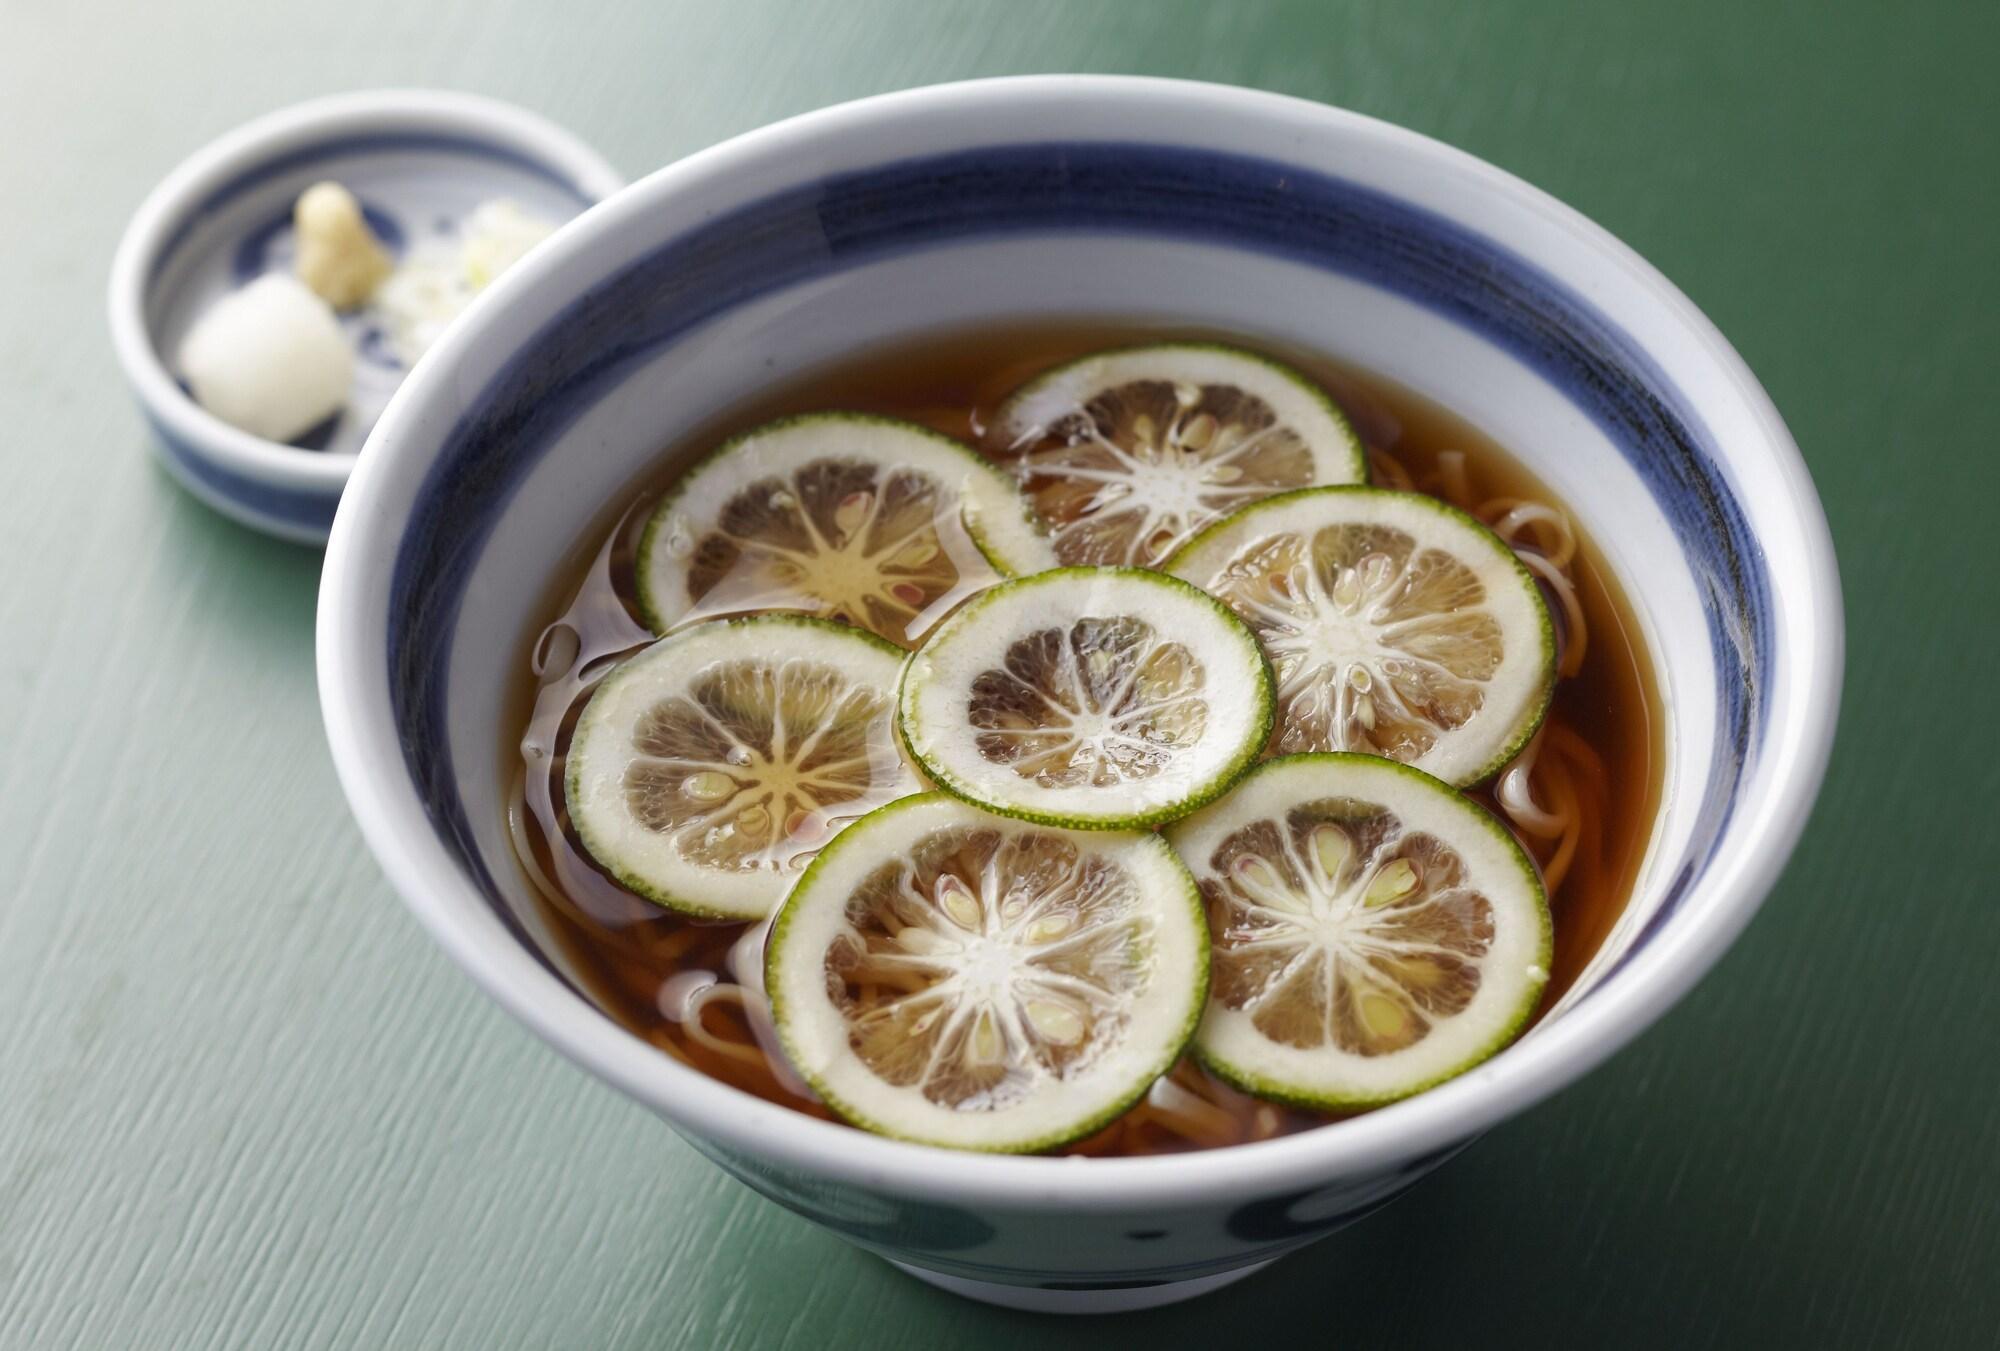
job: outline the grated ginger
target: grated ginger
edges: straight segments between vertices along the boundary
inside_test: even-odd
[[[395,267],[391,256],[369,228],[358,201],[349,190],[337,182],[323,181],[308,188],[297,200],[294,209],[294,225],[297,244],[295,271],[299,279],[337,310],[352,310],[366,303]]]

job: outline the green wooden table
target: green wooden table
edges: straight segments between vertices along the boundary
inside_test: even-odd
[[[2000,592],[1992,367],[2000,351],[1999,7],[1989,4],[1313,3],[667,3],[0,0],[0,983],[0,1348],[933,1346],[947,1344],[1241,1345],[1247,1331],[1325,1346],[1993,1347],[2000,1336],[1999,831],[2000,725],[1992,710]],[[100,297],[117,232],[152,182],[191,148],[246,117],[318,92],[395,83],[467,88],[520,101],[573,128],[633,174],[768,120],[862,94],[953,78],[1058,68],[1165,73],[1260,86],[1348,105],[1465,146],[1577,205],[1659,263],[1732,337],[1788,417],[1823,492],[1844,567],[1851,650],[1843,727],[1826,791],[1792,869],[1747,937],[1693,997],[1609,1067],[1513,1122],[1381,1216],[1202,1303],[1109,1322],[1061,1322],[982,1309],[933,1292],[726,1181],[648,1114],[561,1061],[477,994],[402,913],[350,825],[323,748],[312,675],[317,554],[262,539],[205,512],[154,468],[111,358]]]

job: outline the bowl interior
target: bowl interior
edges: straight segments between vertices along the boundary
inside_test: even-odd
[[[1617,930],[1553,1015],[1479,1073],[1381,1113],[1310,1135],[1390,1138],[1378,1117],[1429,1123],[1407,1145],[1461,1136],[1532,1097],[1504,1091],[1511,1064],[1545,1093],[1654,1017],[1728,941],[1761,895],[1734,884],[1758,851],[1744,818],[1775,829],[1780,860],[1797,825],[1771,827],[1789,766],[1774,751],[1823,596],[1788,614],[1776,601],[1773,567],[1806,568],[1813,541],[1780,426],[1691,307],[1593,228],[1484,166],[1379,125],[1256,95],[1194,125],[1185,97],[1029,109],[1001,132],[976,98],[923,119],[863,116],[773,133],[642,183],[498,288],[391,410],[336,534],[339,616],[322,621],[346,710],[328,716],[363,823],[407,894],[473,969],[559,1041],[698,1130],[721,1089],[637,1045],[657,1066],[611,1048],[626,1033],[553,1009],[559,995],[488,963],[507,944],[543,955],[508,841],[502,801],[512,773],[500,672],[515,669],[554,568],[666,446],[756,390],[868,345],[982,322],[1074,318],[1199,326],[1324,355],[1383,375],[1456,412],[1508,448],[1580,514],[1638,614],[1668,712],[1664,801],[1643,878]],[[1668,971],[1580,1047],[1589,1006],[1647,960]]]

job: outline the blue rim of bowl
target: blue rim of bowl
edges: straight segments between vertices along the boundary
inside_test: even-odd
[[[1773,622],[1769,577],[1707,430],[1688,401],[1633,339],[1569,287],[1512,252],[1440,215],[1352,181],[1264,158],[1151,144],[1093,141],[1020,144],[922,157],[823,178],[746,204],[658,245],[575,299],[515,351],[447,433],[415,500],[391,580],[387,650],[391,705],[410,776],[435,830],[518,941],[562,978],[522,927],[478,854],[443,733],[451,634],[467,581],[487,533],[528,471],[587,409],[662,349],[723,312],[775,292],[915,250],[1024,235],[1092,233],[1157,237],[1244,249],[1324,269],[1384,289],[1461,324],[1530,367],[1591,418],[1635,470],[1689,552],[1716,656],[1717,732],[1701,812],[1661,899],[1612,972],[1649,945],[1681,909],[1721,840],[1768,714]]]

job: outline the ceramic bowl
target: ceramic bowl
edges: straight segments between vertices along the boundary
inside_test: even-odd
[[[323,542],[362,443],[407,370],[381,335],[361,316],[342,319],[358,354],[349,407],[293,445],[264,439],[223,422],[195,402],[175,374],[174,357],[189,328],[212,301],[268,270],[290,268],[292,205],[303,188],[327,178],[355,191],[374,230],[395,253],[452,231],[467,212],[484,200],[505,197],[548,219],[564,222],[622,186],[623,180],[595,151],[537,115],[495,100],[447,92],[383,90],[342,94],[285,108],[237,129],[196,152],[155,187],[129,225],[114,260],[109,293],[110,324],[120,365],[156,433],[155,446],[165,467],[197,498],[258,530],[309,543]]]
[[[837,106],[746,135],[662,169],[570,226],[486,296],[403,387],[376,428],[337,519],[325,570],[318,631],[321,694],[333,752],[355,815],[396,888],[439,942],[493,997],[575,1060],[661,1114],[707,1156],[763,1194],[946,1288],[1023,1308],[1104,1309],[1163,1303],[1225,1283],[1381,1206],[1497,1122],[1560,1090],[1637,1035],[1694,985],[1736,937],[1773,884],[1803,826],[1830,748],[1841,671],[1842,615],[1833,552],[1811,481],[1781,420],[1741,360],[1695,307],[1629,249],[1550,197],[1465,154],[1378,121],[1287,98],[1192,83],[1049,76],[951,85]],[[897,1142],[794,1114],[706,1079],[618,1028],[534,942],[503,816],[503,670],[519,667],[550,572],[679,435],[766,385],[873,343],[986,322],[1056,316],[1196,324],[1370,368],[1455,411],[1516,452],[1582,517],[1636,608],[1666,707],[1665,798],[1636,892],[1614,934],[1560,1007],[1488,1064],[1410,1100],[1315,1131],[1197,1155],[1089,1160],[963,1155]]]

